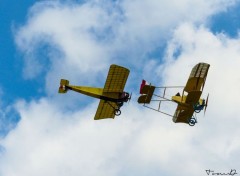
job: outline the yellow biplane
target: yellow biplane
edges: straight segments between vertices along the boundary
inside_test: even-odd
[[[118,116],[122,113],[121,112],[120,108],[122,107],[124,103],[130,101],[131,97],[129,93],[123,91],[130,71],[126,68],[116,65],[112,64],[110,67],[107,78],[105,83],[104,88],[100,88],[81,86],[77,86],[69,85],[69,81],[61,78],[60,85],[58,93],[65,93],[69,90],[72,90],[86,95],[89,96],[100,99],[100,102],[97,109],[94,119],[95,120],[110,118],[114,118],[116,114],[117,117]]]
[[[180,86],[156,87],[152,85],[147,85],[143,79],[140,89],[140,96],[138,99],[138,103],[142,104],[146,107],[151,109],[173,117],[173,122],[177,123],[180,122],[190,124],[188,125],[193,126],[197,123],[196,114],[197,113],[204,109],[204,115],[206,110],[208,102],[208,95],[206,100],[201,98],[200,98],[204,87],[207,75],[210,65],[206,63],[200,63],[195,65],[192,70],[188,79],[186,86]],[[174,115],[169,114],[161,110],[161,103],[164,101],[169,101],[177,103],[178,105],[174,114]],[[165,91],[169,88],[183,88],[182,95],[178,93],[170,99],[166,97]],[[154,109],[150,104],[154,101],[159,102],[158,107]],[[161,95],[155,94],[156,89],[162,89]],[[154,96],[157,99],[153,99]]]

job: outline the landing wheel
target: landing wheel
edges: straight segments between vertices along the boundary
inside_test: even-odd
[[[119,109],[115,109],[115,115],[118,116],[121,114],[121,110]]]
[[[190,118],[189,120],[189,124],[190,126],[194,126],[197,122],[198,121],[194,118]]]
[[[123,106],[123,102],[119,102],[118,105],[119,107]]]
[[[202,110],[194,110],[195,113],[198,113]]]
[[[198,103],[197,102],[194,106],[193,104],[193,108],[195,113],[199,113],[201,111],[198,107],[201,105]]]

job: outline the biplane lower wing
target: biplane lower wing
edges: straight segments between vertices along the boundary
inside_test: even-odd
[[[115,109],[117,109],[117,106],[115,102],[112,102],[104,100],[100,100],[98,107],[98,108],[95,115],[94,120],[106,119],[107,118],[114,118],[115,116]]]
[[[181,106],[183,105],[178,105],[177,109],[176,110],[172,120],[174,121],[172,122],[179,123],[177,122],[187,123],[187,124],[189,123],[189,119],[192,118],[194,111],[194,109],[189,107],[187,108]]]

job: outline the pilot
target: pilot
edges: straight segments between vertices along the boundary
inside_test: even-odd
[[[180,95],[179,91],[175,96],[180,96]]]
[[[121,97],[125,103],[126,102],[129,100],[129,93],[127,92],[123,92],[121,96]]]
[[[203,109],[205,105],[205,101],[203,98],[202,103],[201,105],[199,102],[195,105],[194,104],[194,109],[196,112],[196,110],[200,112],[202,109],[203,111]]]

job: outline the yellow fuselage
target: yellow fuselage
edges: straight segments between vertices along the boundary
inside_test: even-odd
[[[192,104],[186,103],[187,96],[183,95],[184,96],[172,96],[172,100],[178,104],[186,107],[192,106]],[[203,103],[203,99],[200,98],[198,102],[200,105]]]
[[[82,94],[84,94],[88,96],[89,96],[96,98],[101,98],[99,97],[103,96],[103,88],[88,87],[82,86],[69,86],[70,89],[74,91],[78,92]]]
[[[88,87],[84,86],[73,86],[69,85],[68,88],[72,90],[80,93],[89,96],[100,99],[103,97],[111,98],[114,99],[118,99],[120,98],[120,94],[117,92],[105,92],[104,93],[103,88]]]

